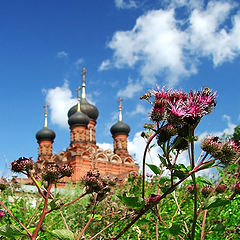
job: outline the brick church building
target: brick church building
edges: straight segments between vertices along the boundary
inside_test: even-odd
[[[131,171],[138,171],[139,167],[135,162],[133,158],[129,155],[127,147],[128,135],[130,131],[130,127],[122,121],[122,99],[119,100],[119,117],[118,122],[113,125],[110,130],[113,138],[113,150],[104,150],[97,146],[95,136],[95,130],[99,113],[98,109],[87,101],[85,89],[86,87],[85,78],[87,69],[83,68],[82,73],[82,86],[78,88],[78,103],[69,109],[68,114],[68,122],[70,130],[70,144],[65,151],[55,154],[52,153],[54,138],[55,140],[55,132],[48,128],[47,117],[47,104],[45,107],[45,123],[43,128],[37,132],[36,137],[39,145],[38,152],[38,158],[36,164],[36,172],[40,172],[45,165],[53,163],[58,164],[67,163],[71,164],[74,170],[73,174],[71,178],[64,178],[59,185],[63,185],[70,180],[74,183],[79,182],[86,173],[91,170],[97,170],[103,175],[114,177],[117,177],[120,181],[125,179]],[[80,94],[80,90],[82,90],[82,94]]]

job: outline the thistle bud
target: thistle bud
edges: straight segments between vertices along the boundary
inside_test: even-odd
[[[33,163],[34,165],[32,158],[30,157],[29,159],[24,157],[23,157],[16,160],[11,163],[11,168],[13,172],[22,173],[29,173],[29,171],[33,169]]]
[[[235,184],[234,189],[236,194],[240,194],[240,182],[239,182]]]
[[[204,186],[201,191],[201,192],[204,197],[208,197],[208,195],[212,192],[213,188],[212,186]]]
[[[227,187],[226,185],[222,184],[221,184],[217,186],[216,191],[218,193],[222,193],[226,191]]]
[[[0,220],[5,216],[5,212],[2,210],[0,210]]]

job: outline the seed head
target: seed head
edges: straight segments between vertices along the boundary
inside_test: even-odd
[[[31,169],[32,171],[33,167],[33,163],[34,165],[32,158],[30,157],[29,159],[24,157],[23,157],[16,160],[11,163],[11,168],[13,172],[28,174]]]

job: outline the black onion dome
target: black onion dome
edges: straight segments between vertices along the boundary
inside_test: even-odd
[[[98,109],[93,105],[88,102],[85,98],[82,98],[80,104],[81,102],[80,109],[81,107],[81,112],[85,113],[90,119],[91,120],[92,120],[96,121],[98,117],[99,113]],[[76,111],[77,113],[77,104],[75,105],[69,109],[68,114],[68,118],[70,118],[72,114],[73,115]]]
[[[113,135],[120,134],[124,134],[128,135],[130,131],[130,127],[125,123],[121,121],[118,121],[117,123],[112,126],[110,130],[112,135],[115,136]]]
[[[45,127],[43,128],[36,133],[36,138],[38,141],[39,143],[39,141],[48,140],[53,142],[55,138],[56,135],[54,131],[53,131],[47,127]]]
[[[71,126],[87,126],[89,122],[89,117],[85,114],[79,111],[76,111],[76,112],[72,114],[69,118],[68,123]]]

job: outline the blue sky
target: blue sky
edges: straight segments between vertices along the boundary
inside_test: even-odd
[[[55,153],[66,149],[70,142],[70,135],[65,112],[76,102],[76,89],[81,82],[81,67],[87,67],[86,84],[87,99],[98,107],[100,113],[96,128],[96,139],[100,146],[112,144],[112,139],[109,129],[117,120],[118,98],[123,97],[123,120],[131,126],[129,138],[129,151],[136,156],[136,161],[140,160],[144,145],[139,136],[144,123],[148,122],[149,104],[138,100],[140,96],[150,89],[156,88],[156,85],[172,87],[185,90],[198,89],[206,85],[217,91],[218,98],[215,111],[204,118],[197,130],[197,135],[231,133],[240,120],[239,78],[240,74],[240,10],[238,1],[229,0],[221,1],[181,0],[165,1],[139,0],[94,0],[84,1],[76,0],[68,1],[60,0],[42,1],[20,0],[0,1],[0,77],[1,81],[0,94],[1,123],[0,160],[1,174],[7,175],[7,166],[12,161],[22,156],[37,158],[38,145],[35,138],[36,132],[44,126],[44,105],[46,101],[50,104],[49,117],[49,127],[55,131],[56,137],[53,147]]]

